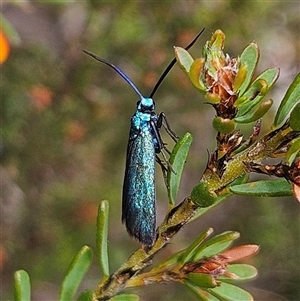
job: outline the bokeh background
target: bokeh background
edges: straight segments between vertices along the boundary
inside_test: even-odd
[[[269,67],[280,67],[281,75],[270,96],[275,100],[275,108],[264,120],[263,131],[269,131],[275,109],[300,66],[300,4],[296,1],[74,1],[27,1],[1,1],[1,40],[8,48],[2,48],[1,83],[1,139],[0,144],[1,166],[1,242],[0,246],[1,300],[11,300],[13,295],[13,272],[24,268],[31,276],[33,300],[56,300],[61,281],[71,259],[84,244],[95,247],[95,223],[97,207],[101,199],[108,199],[110,204],[109,252],[111,271],[115,270],[139,246],[127,234],[120,220],[121,195],[130,117],[134,113],[137,96],[120,77],[106,66],[95,61],[83,53],[82,49],[89,50],[114,63],[126,72],[145,96],[149,94],[161,73],[174,56],[172,45],[186,46],[203,27],[207,29],[190,52],[196,57],[200,57],[202,46],[216,29],[222,29],[226,35],[226,52],[233,56],[239,55],[248,42],[257,41],[262,55],[258,67],[259,72]],[[261,245],[261,251],[251,262],[260,270],[258,279],[244,285],[259,300],[300,300],[300,242],[299,205],[291,198],[276,199],[234,197],[186,227],[159,256],[159,259],[187,246],[200,231],[212,226],[217,233],[233,229],[242,233],[238,243],[255,243]],[[193,133],[194,139],[183,176],[178,202],[188,194],[200,177],[207,161],[207,150],[213,150],[215,145],[211,122],[213,111],[194,88],[180,69],[176,65],[161,85],[155,96],[158,112],[164,111],[175,132],[180,135],[187,131]],[[168,284],[151,286],[137,290],[144,300],[197,300],[184,286]],[[159,168],[157,174],[158,222],[161,222],[167,209],[167,194]],[[99,280],[100,273],[95,261],[81,289],[94,288]],[[243,128],[246,136],[252,129]]]

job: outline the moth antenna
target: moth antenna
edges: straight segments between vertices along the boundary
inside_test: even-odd
[[[152,99],[156,91],[160,85],[161,83],[172,68],[175,64],[176,63],[176,59],[175,57],[167,67],[160,77],[153,89],[149,97]],[[189,45],[185,47],[185,50],[187,50],[192,47],[203,32],[204,32],[205,28],[203,28],[192,41]]]
[[[92,57],[98,61],[107,65],[113,69],[129,84],[138,95],[139,95],[140,99],[144,98],[144,97],[137,88],[126,74],[120,69],[111,63],[102,58],[101,58],[94,54],[88,51],[84,50],[82,51]]]

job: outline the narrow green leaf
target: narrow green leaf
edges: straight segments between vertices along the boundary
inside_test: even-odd
[[[87,271],[91,264],[92,258],[92,250],[88,246],[84,246],[76,255],[73,259],[70,265],[62,284],[59,296],[59,301],[71,301],[74,297],[79,285],[81,282],[83,277]]]
[[[249,112],[242,116],[235,118],[234,119],[235,122],[240,123],[248,123],[256,121],[264,116],[271,107],[273,103],[273,100],[270,99],[266,101],[262,103],[261,103],[259,107],[249,111]]]
[[[234,104],[235,106],[235,107],[239,108],[243,106],[249,102],[249,99],[247,97],[243,96],[241,97],[240,97],[236,100]]]
[[[238,238],[239,238],[240,234],[238,232],[234,231],[227,231],[215,236],[212,238],[201,244],[197,250],[197,252],[194,252],[194,255],[192,259],[194,261],[198,260],[205,257],[210,257],[212,256],[220,253],[227,249],[232,243],[232,242]]]
[[[217,29],[213,34],[210,41],[208,41],[208,49],[212,52],[212,56],[213,58],[221,56],[220,55],[220,54],[224,48],[225,42],[225,34],[219,29]]]
[[[232,186],[231,185],[230,189],[233,193],[242,195],[257,196],[271,197],[288,196],[292,195],[292,189],[290,184],[284,179],[279,179],[275,180],[269,180],[252,182],[244,184]]]
[[[204,288],[213,288],[217,286],[217,283],[215,279],[212,275],[208,274],[198,273],[189,273],[187,276],[187,281],[199,287]]]
[[[168,266],[169,266],[180,263],[182,265],[187,262],[192,258],[193,253],[202,242],[213,232],[213,228],[208,228],[208,229],[202,232],[192,243],[188,248],[180,251],[172,255],[155,267],[152,271],[156,270],[160,270],[164,269]]]
[[[248,87],[251,81],[259,59],[259,49],[256,43],[250,43],[244,50],[241,55],[240,60],[240,65],[241,67],[245,66],[247,71],[244,79],[238,90],[239,92],[239,96],[242,96]],[[240,74],[237,74],[237,78],[238,76]]]
[[[232,282],[237,280],[240,281],[248,280],[252,279],[257,276],[258,273],[256,268],[250,265],[246,264],[231,264],[227,266],[226,271],[235,275],[238,278],[232,279],[224,276],[218,277],[218,280],[228,282]]]
[[[110,299],[108,300],[113,301],[137,301],[139,300],[139,296],[134,294],[119,294],[121,295],[116,295]]]
[[[300,103],[298,103],[293,109],[290,115],[290,124],[291,128],[295,131],[300,131]],[[299,98],[300,100],[300,96],[299,94]],[[300,89],[299,92],[300,94]]]
[[[167,176],[168,190],[169,201],[172,206],[176,203],[175,202],[179,188],[182,173],[187,157],[189,150],[191,144],[193,139],[191,133],[187,133],[180,137],[175,145],[171,153],[169,161],[171,165],[173,170],[168,170]]]
[[[242,97],[243,100],[245,98],[249,100],[246,103],[245,101],[240,103],[239,112],[238,110],[237,117],[245,116],[244,115],[246,114],[250,111],[261,101],[268,91],[269,91],[276,81],[279,75],[279,69],[275,68],[271,68],[266,70],[258,76],[249,88],[244,94]]]
[[[230,186],[233,186],[242,184],[248,181],[249,177],[249,173],[246,173],[240,176],[231,183]]]
[[[158,265],[152,269],[152,271],[163,270],[165,267],[174,265],[181,261],[181,259],[185,251],[186,250],[182,250],[178,252],[174,254],[173,254],[165,260]]]
[[[83,292],[82,292],[78,298],[77,301],[92,301],[96,300],[94,298],[94,292],[91,290],[87,290]]]
[[[204,63],[204,59],[202,58],[198,58],[191,64],[189,72],[189,77],[193,85],[198,89],[203,92],[206,90],[204,83],[201,80],[201,74],[203,67]]]
[[[205,66],[204,68],[207,73],[208,74],[217,81],[219,69],[218,63],[225,62],[225,55],[223,51],[224,46],[225,42],[225,34],[220,30],[216,30],[213,34],[210,41],[206,42],[206,43],[203,49],[203,55],[205,59]]]
[[[222,284],[221,285],[217,287],[212,289],[208,289],[209,292],[215,296],[223,301],[252,301],[254,300],[251,294],[244,290],[234,285],[222,282]]]
[[[175,56],[180,67],[181,67],[188,75],[192,64],[194,61],[194,60],[187,50],[183,49],[185,48],[178,47],[174,47],[175,52]]]
[[[238,92],[241,87],[245,81],[248,75],[248,69],[246,65],[239,64],[238,69],[238,71],[234,79],[233,86],[233,90],[234,92]]]
[[[96,248],[97,252],[97,257],[98,261],[101,271],[105,277],[105,278],[109,276],[109,271],[108,252],[107,248],[108,234],[108,230],[109,208],[109,203],[107,200],[103,200],[99,205],[98,209],[97,224]]]
[[[202,289],[197,286],[193,285],[193,284],[186,281],[184,284],[193,292],[196,294],[201,301],[217,301],[221,300],[212,295],[208,292],[206,290]]]
[[[195,252],[206,238],[213,232],[213,230],[212,228],[208,228],[207,230],[202,232],[189,246],[184,252],[180,258],[180,259],[182,262],[183,263],[189,262],[193,257]]]
[[[14,300],[17,301],[30,301],[31,299],[31,292],[30,279],[28,273],[24,270],[18,270],[20,271],[16,271],[14,275]]]
[[[286,93],[281,102],[276,114],[273,125],[273,128],[277,128],[281,126],[281,125],[287,117],[291,109],[293,108],[297,101],[299,101],[300,97],[300,72],[294,79],[292,83],[289,87]]]
[[[298,155],[299,155],[300,151],[300,137],[296,139],[292,142],[292,144],[288,150],[287,154],[286,155],[286,160],[288,163],[288,165],[291,165]]]

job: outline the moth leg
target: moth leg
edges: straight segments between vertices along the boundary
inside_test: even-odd
[[[168,187],[167,178],[167,173],[169,166],[169,164],[167,164],[168,166],[168,168],[166,167],[166,162],[164,161],[156,154],[156,162],[160,165],[162,172],[164,180],[166,187]],[[169,163],[168,161],[167,163]]]
[[[171,128],[169,123],[164,112],[161,112],[158,116],[157,124],[157,128],[159,129],[163,126],[166,131],[174,141],[175,142],[177,142],[179,138],[176,134]]]

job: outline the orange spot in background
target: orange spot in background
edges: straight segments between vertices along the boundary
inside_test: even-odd
[[[0,245],[0,271],[2,271],[7,258],[6,257],[6,253],[4,247]]]
[[[184,47],[188,45],[194,38],[195,36],[195,32],[192,30],[181,30],[178,35],[177,37],[177,41],[176,42],[178,46]]]
[[[4,32],[0,29],[0,64],[3,64],[7,59],[9,55],[10,51],[10,45],[7,37]]]
[[[93,224],[95,221],[97,217],[98,209],[98,203],[92,200],[87,199],[83,199],[74,209],[73,214],[74,222],[78,225]]]
[[[75,143],[79,141],[85,136],[86,132],[87,131],[85,126],[83,125],[78,121],[73,121],[69,123],[67,129],[67,137],[70,142]]]
[[[41,111],[51,104],[52,100],[52,92],[49,88],[45,87],[33,87],[30,92],[30,95],[32,99],[34,106],[40,111]]]
[[[156,73],[154,72],[147,72],[143,78],[143,82],[147,87],[151,87],[152,89],[156,83],[158,79],[158,77]]]

